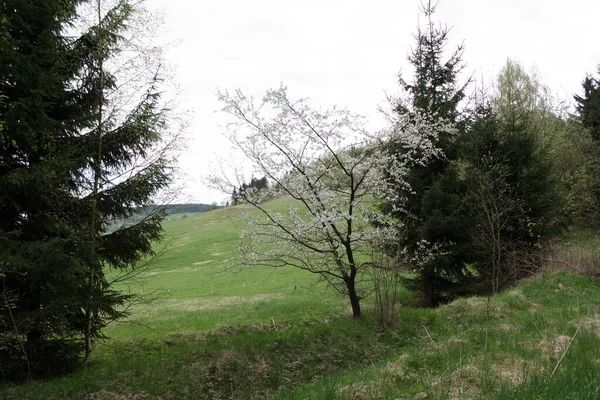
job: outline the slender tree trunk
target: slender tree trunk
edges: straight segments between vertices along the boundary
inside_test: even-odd
[[[94,158],[94,176],[93,187],[91,196],[93,202],[90,232],[90,238],[94,244],[97,240],[97,226],[98,228],[97,213],[98,208],[97,204],[101,172],[102,141],[103,119],[103,101],[104,103],[103,90],[104,84],[103,43],[102,38],[104,34],[101,29],[102,17],[102,0],[97,0],[97,5],[98,31],[99,32],[97,56],[99,80],[99,91],[97,125],[97,152]],[[93,306],[93,298],[96,268],[95,262],[90,268],[89,284],[90,296],[88,305],[86,309],[85,348],[84,362],[89,361],[93,346],[92,336],[93,332],[93,319],[94,315]]]
[[[360,318],[361,316],[360,298],[357,294],[355,284],[355,278],[349,277],[345,282],[348,289],[348,293],[352,308],[353,316],[355,318]]]

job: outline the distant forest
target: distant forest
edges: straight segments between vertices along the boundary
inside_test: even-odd
[[[157,208],[165,208],[167,214],[196,213],[205,212],[220,208],[223,206],[219,206],[215,203],[211,204],[193,203],[188,203],[186,204],[179,204],[161,205],[147,206],[140,209],[140,214],[146,214]]]

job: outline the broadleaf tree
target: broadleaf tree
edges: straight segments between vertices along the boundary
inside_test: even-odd
[[[567,220],[563,196],[559,189],[562,168],[558,163],[559,156],[552,156],[552,149],[559,145],[564,124],[553,104],[546,88],[537,81],[536,77],[528,75],[519,64],[509,60],[499,75],[495,90],[492,96],[482,90],[469,130],[461,137],[460,147],[464,181],[469,189],[464,198],[468,216],[461,225],[472,239],[467,259],[492,292],[496,292],[537,271],[539,264],[537,256],[540,244],[562,230]]]
[[[290,101],[285,87],[267,92],[261,103],[239,91],[218,93],[224,112],[234,118],[225,131],[228,139],[270,183],[269,188],[258,191],[250,188],[237,194],[256,211],[247,215],[247,227],[240,232],[244,241],[240,248],[243,265],[264,265],[276,267],[297,267],[317,274],[336,290],[349,298],[354,318],[361,317],[360,300],[372,290],[363,278],[369,264],[371,251],[386,235],[395,234],[395,230],[389,228],[386,215],[379,213],[375,205],[377,196],[397,196],[385,183],[383,170],[392,167],[394,178],[399,185],[410,166],[436,157],[437,153],[430,137],[415,135],[415,130],[399,131],[397,124],[374,134],[365,129],[361,118],[344,109],[313,109],[306,99]],[[212,185],[230,194],[245,177],[234,168],[224,168],[211,178]],[[383,150],[392,139],[413,150],[388,161]],[[273,211],[263,200],[277,196],[289,198],[291,203],[285,213]],[[412,125],[415,129],[427,132],[435,132],[425,119]]]

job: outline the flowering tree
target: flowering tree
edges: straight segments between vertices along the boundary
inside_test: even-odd
[[[380,214],[375,204],[380,196],[396,196],[390,184],[399,185],[410,165],[415,162],[424,162],[437,154],[428,135],[416,135],[413,128],[400,132],[394,128],[370,135],[363,126],[361,118],[344,109],[315,110],[309,107],[305,99],[290,101],[284,86],[276,90],[269,90],[260,104],[240,91],[219,93],[218,97],[224,106],[223,111],[233,117],[234,121],[228,125],[224,134],[271,183],[269,190],[258,191],[250,189],[241,193],[242,199],[259,211],[259,216],[248,214],[248,228],[240,233],[246,240],[240,249],[244,265],[293,266],[318,274],[339,292],[348,296],[352,306],[353,316],[357,318],[361,316],[360,301],[370,290],[369,286],[361,283],[364,270],[370,264],[367,255],[382,235],[398,233],[387,224],[385,215]],[[222,172],[210,178],[212,185],[230,194],[243,178],[239,173],[229,176]],[[409,149],[403,157],[394,154],[394,160],[386,159],[383,149],[392,136],[400,137]],[[272,211],[262,203],[270,196],[287,196],[294,200],[285,214]],[[421,130],[418,119],[411,126]],[[382,170],[384,166],[388,171],[385,175]]]

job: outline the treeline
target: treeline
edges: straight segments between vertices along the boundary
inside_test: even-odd
[[[146,214],[152,212],[157,209],[161,209],[168,215],[174,214],[189,213],[200,213],[210,211],[221,207],[215,204],[190,203],[186,203],[184,204],[153,205],[143,207],[139,209],[139,214]]]
[[[259,192],[269,187],[268,180],[265,176],[259,179],[252,177],[249,183],[244,182],[238,187],[234,187],[233,191],[231,195],[231,205],[235,205],[240,204],[249,193],[247,192]]]
[[[582,89],[571,104],[560,102],[535,74],[510,59],[491,83],[477,82],[465,70],[463,45],[448,53],[449,29],[434,21],[435,6],[428,2],[421,9],[427,22],[418,28],[408,59],[414,75],[398,79],[402,95],[390,99],[389,109],[383,109],[390,125],[378,133],[366,133],[359,118],[341,109],[314,110],[302,100],[289,99],[286,86],[269,91],[258,105],[242,93],[218,93],[224,111],[249,130],[228,132],[229,139],[271,180],[271,194],[284,194],[298,201],[286,213],[272,213],[260,206],[260,198],[242,192],[245,201],[261,210],[264,218],[252,217],[249,222],[252,244],[239,248],[245,263],[297,267],[321,275],[333,288],[348,296],[355,317],[361,317],[360,300],[374,289],[363,282],[372,280],[379,305],[383,288],[401,283],[422,295],[423,306],[435,306],[461,295],[498,291],[538,272],[543,260],[543,249],[549,241],[558,238],[573,224],[597,226],[600,222],[600,75],[583,77]],[[356,142],[347,145],[351,136]]]

